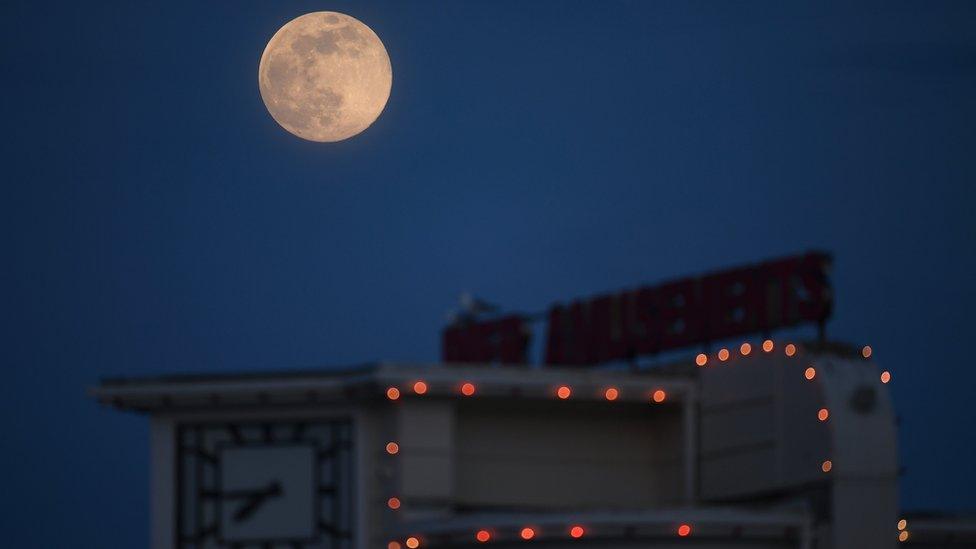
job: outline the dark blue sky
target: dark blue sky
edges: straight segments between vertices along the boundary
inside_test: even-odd
[[[836,338],[873,344],[878,362],[893,371],[892,391],[902,419],[903,503],[908,508],[965,509],[976,491],[972,349],[976,295],[976,192],[976,4],[932,2],[797,3],[505,2],[53,2],[6,0],[0,8],[2,196],[3,382],[0,389],[5,484],[0,504],[5,542],[12,547],[144,547],[148,529],[147,424],[143,418],[100,409],[83,392],[102,376],[330,365],[377,359],[435,361],[443,318],[464,289],[517,309],[540,309],[555,301],[815,248],[834,251],[837,307],[828,331]],[[256,83],[257,63],[267,39],[285,22],[305,12],[331,9],[348,13],[372,26],[393,59],[394,83],[387,109],[368,132],[331,146],[301,141],[280,129],[264,109]]]

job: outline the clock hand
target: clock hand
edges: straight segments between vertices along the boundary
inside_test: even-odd
[[[279,482],[273,482],[265,489],[251,492],[244,503],[237,509],[232,518],[236,522],[242,522],[255,513],[260,506],[268,499],[282,495],[283,491]]]

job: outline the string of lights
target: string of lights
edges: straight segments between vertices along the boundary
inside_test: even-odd
[[[554,539],[564,538],[577,539],[585,537],[591,533],[585,524],[570,523],[557,528],[543,528],[533,525],[525,525],[505,531],[484,527],[470,532],[471,538],[478,543],[484,544],[500,539],[520,539],[524,541],[536,540],[541,538]],[[416,380],[403,387],[391,386],[386,389],[386,397],[392,402],[398,401],[405,395],[420,397],[427,395],[430,388],[426,380]],[[698,368],[714,367],[717,363],[725,363],[732,359],[733,352],[728,348],[722,347],[713,356],[703,353],[698,354],[693,361]],[[390,540],[386,549],[417,549],[425,544],[425,535],[420,532],[403,538]],[[648,387],[640,391],[641,399],[653,405],[664,403],[667,399],[667,392],[660,388]],[[472,381],[461,381],[448,391],[463,398],[475,397],[479,390]],[[609,402],[616,401],[624,396],[623,390],[615,386],[600,387],[596,394],[589,397],[596,399],[601,398]],[[551,396],[559,400],[569,400],[578,395],[570,384],[557,384],[550,388]],[[673,526],[673,535],[682,538],[692,536],[695,529],[690,522],[681,522]],[[792,359],[801,357],[800,349],[793,343],[787,343],[782,347],[784,356]],[[802,371],[804,379],[809,382],[818,382],[816,365],[809,365]],[[898,521],[898,541],[905,542],[909,537],[906,519]],[[761,353],[773,354],[778,346],[773,340],[767,339],[760,344]],[[830,418],[830,410],[824,406],[817,411],[816,418],[819,423],[826,424]],[[743,342],[738,348],[738,354],[742,357],[753,355],[753,345],[749,342]],[[399,442],[391,441],[386,444],[385,452],[391,457],[399,456]],[[388,508],[395,512],[402,510],[402,501],[395,495],[388,498]],[[828,475],[835,467],[831,458],[821,461],[820,470]],[[872,347],[865,345],[859,354],[865,359],[870,359],[873,353]],[[883,385],[890,382],[891,374],[886,370],[880,373],[879,380]]]

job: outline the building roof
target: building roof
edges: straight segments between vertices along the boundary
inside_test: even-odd
[[[691,376],[673,371],[657,370],[627,371],[572,367],[538,367],[524,366],[374,363],[344,368],[259,372],[228,374],[202,374],[155,377],[105,379],[88,392],[102,404],[139,412],[155,412],[199,408],[265,405],[300,405],[340,401],[382,399],[389,387],[410,394],[416,381],[423,381],[430,396],[457,394],[464,383],[475,385],[479,396],[522,398],[551,398],[556,390],[563,385],[571,388],[574,399],[601,399],[609,386],[618,388],[621,400],[643,400],[658,390],[665,391],[669,400],[685,397],[694,390]]]

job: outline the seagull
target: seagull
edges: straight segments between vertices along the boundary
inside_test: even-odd
[[[479,316],[497,312],[500,308],[498,306],[478,298],[467,292],[463,292],[459,298],[459,309],[447,313],[447,321],[452,324],[475,321]]]

